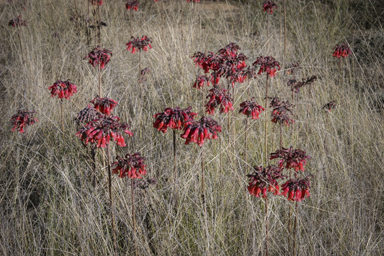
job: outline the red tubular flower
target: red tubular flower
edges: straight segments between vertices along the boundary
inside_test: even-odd
[[[47,89],[51,90],[51,97],[58,95],[58,98],[61,99],[63,98],[68,99],[74,94],[72,93],[77,93],[77,86],[68,81],[62,81],[60,80],[56,82],[51,86]]]
[[[145,158],[141,156],[141,154],[137,152],[132,155],[128,154],[123,158],[122,158],[118,156],[116,157],[117,161],[112,164],[112,166],[117,166],[113,169],[112,170],[113,174],[118,174],[120,178],[124,178],[124,177],[128,176],[128,178],[137,179],[141,179],[142,175],[146,175],[147,173],[146,168],[145,170],[146,165],[144,163]]]
[[[96,97],[96,98],[91,101],[90,102],[95,105],[94,106],[95,109],[106,115],[110,115],[112,113],[110,113],[117,104],[118,102],[115,101],[115,100],[107,98],[99,98],[99,96]]]
[[[263,4],[263,11],[268,12],[266,13],[271,13],[272,15],[273,11],[273,8],[275,8],[276,10],[277,6],[274,2],[270,1],[265,1]]]
[[[216,85],[215,87],[208,91],[210,92],[207,96],[206,98],[210,98],[207,104],[205,105],[206,109],[206,113],[213,115],[214,113],[214,109],[218,106],[220,105],[220,113],[226,113],[230,111],[234,110],[232,102],[233,100],[227,90],[222,88],[218,88]]]
[[[126,9],[128,10],[132,9],[134,11],[138,11],[139,2],[135,0],[133,1],[128,1],[125,5]]]
[[[22,20],[21,17],[21,15],[17,16],[19,17],[13,18],[13,19],[9,21],[8,25],[11,26],[16,27],[23,26],[27,26],[27,22]]]
[[[310,186],[310,179],[309,181],[310,176],[309,176],[305,178],[300,180],[301,179],[291,179],[284,183],[281,188],[282,188],[283,193],[282,194],[285,198],[286,196],[289,201],[295,201],[300,202],[306,198],[304,197],[310,197],[310,192],[309,194]]]
[[[103,4],[103,0],[88,0],[88,3],[89,1],[92,5],[101,6]]]
[[[279,71],[281,69],[280,65],[281,64],[272,57],[270,56],[265,57],[261,56],[253,63],[253,67],[254,66],[260,65],[260,68],[258,72],[258,75],[260,75],[264,72],[265,72],[270,76],[268,77],[273,77],[276,75],[277,69],[276,69],[277,67]]]
[[[96,119],[100,118],[102,114],[90,105],[87,105],[87,107],[80,111],[75,119],[75,121],[79,124],[84,123],[88,123]]]
[[[337,106],[335,102],[336,101],[332,101],[328,103],[323,106],[323,109],[326,109],[327,111],[331,112],[331,109],[333,109]]]
[[[201,75],[203,76],[197,76],[196,80],[193,86],[193,88],[197,88],[198,89],[203,88],[204,85],[209,86],[209,78],[205,75]]]
[[[190,124],[188,124],[184,129],[184,133],[180,136],[186,140],[185,144],[187,145],[191,142],[193,142],[197,144],[201,147],[204,143],[204,139],[218,139],[217,132],[221,132],[221,126],[213,119],[212,118],[203,116],[199,121],[194,121]]]
[[[106,64],[109,62],[112,55],[112,53],[110,50],[106,49],[101,49],[100,46],[98,46],[92,50],[84,59],[89,59],[88,61],[94,68],[96,65],[100,65],[100,69],[104,69]]]
[[[265,109],[265,108],[255,103],[257,102],[253,101],[256,99],[254,98],[253,97],[250,101],[246,101],[241,103],[240,106],[241,107],[239,113],[241,113],[248,116],[251,115],[252,115],[252,119],[259,119],[259,114],[263,112]]]
[[[346,44],[342,44],[340,45],[336,45],[334,49],[333,57],[341,58],[342,57],[348,57],[352,52],[348,45]]]
[[[12,131],[13,133],[17,128],[19,131],[19,133],[23,133],[25,132],[24,127],[26,127],[28,125],[32,125],[36,122],[38,122],[38,119],[34,118],[33,115],[36,112],[34,111],[22,110],[18,110],[17,114],[13,115],[11,118],[11,122],[13,126]]]
[[[273,110],[271,114],[272,118],[271,122],[276,123],[283,124],[283,123],[287,126],[294,123],[294,120],[290,118],[291,109],[293,106],[293,104],[290,104],[289,101],[280,101],[278,97],[275,97],[271,99],[270,107],[273,107]]]
[[[177,107],[173,109],[171,108],[166,108],[163,113],[158,113],[153,116],[156,120],[153,125],[157,130],[166,133],[168,128],[180,130],[182,129],[193,122],[194,116],[198,114],[197,113],[191,112],[192,107],[189,107],[185,109],[181,110],[181,109]]]
[[[278,162],[280,168],[282,168],[285,166],[286,169],[294,168],[296,172],[300,170],[303,171],[305,170],[306,160],[306,159],[310,159],[310,156],[307,156],[305,151],[299,149],[295,149],[294,150],[292,146],[288,149],[284,148],[273,153],[271,153],[270,159],[273,160],[271,159],[281,158]]]
[[[248,187],[247,187],[250,194],[256,197],[260,197],[261,192],[264,199],[267,197],[267,192],[271,192],[275,195],[280,195],[278,181],[278,179],[281,179],[285,177],[281,172],[282,170],[278,167],[273,165],[265,168],[261,166],[255,166],[252,174],[247,175],[250,179]]]
[[[152,43],[151,39],[146,36],[142,36],[141,40],[139,37],[136,38],[132,36],[131,38],[132,40],[127,43],[126,42],[128,52],[129,51],[131,50],[131,54],[135,54],[137,50],[142,51],[140,50],[147,51],[152,48],[151,44],[149,43]]]
[[[80,131],[75,135],[78,137],[85,143],[85,147],[89,143],[96,144],[96,148],[105,148],[109,145],[111,137],[121,148],[126,146],[122,131],[130,136],[134,136],[132,132],[128,130],[131,127],[126,123],[120,123],[120,118],[116,116],[112,116],[110,117],[102,115],[100,118],[93,120],[80,129]]]

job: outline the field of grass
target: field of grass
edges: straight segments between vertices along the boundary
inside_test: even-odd
[[[191,108],[200,115],[204,115],[207,91],[191,88],[197,76],[203,74],[190,57],[196,52],[216,52],[231,42],[236,42],[247,57],[246,64],[251,65],[259,56],[272,56],[281,63],[282,69],[270,80],[269,95],[291,101],[291,92],[286,82],[293,77],[284,70],[292,63],[299,62],[302,68],[295,76],[299,79],[315,75],[319,78],[310,89],[303,87],[295,97],[294,124],[283,129],[283,146],[304,149],[310,157],[305,172],[312,175],[311,196],[298,204],[297,219],[297,255],[382,255],[384,251],[384,123],[383,115],[384,89],[384,54],[383,5],[378,1],[340,0],[318,1],[287,1],[287,54],[284,53],[284,25],[283,0],[276,0],[278,7],[269,18],[262,10],[262,0],[188,2],[184,1],[140,0],[139,11],[128,13],[122,0],[105,0],[100,9],[100,18],[108,25],[101,28],[101,46],[112,51],[111,61],[102,72],[102,96],[119,101],[113,113],[129,124],[135,136],[126,139],[127,147],[121,148],[111,142],[111,157],[139,152],[145,157],[149,177],[155,177],[158,184],[135,192],[136,224],[137,234],[133,235],[130,180],[113,176],[112,182],[114,201],[112,212],[116,221],[117,249],[114,248],[110,214],[106,151],[97,148],[96,157],[97,185],[93,188],[92,177],[93,164],[90,149],[83,146],[76,134],[80,127],[73,119],[99,93],[97,68],[90,66],[84,58],[95,46],[95,31],[88,35],[85,23],[70,21],[77,14],[93,16],[87,1],[42,0],[36,1],[20,0],[0,1],[0,106],[4,111],[0,126],[0,255],[135,255],[134,244],[136,240],[139,255],[265,255],[265,200],[248,195],[247,186],[251,166],[267,165],[263,156],[279,149],[279,126],[269,122],[268,149],[265,153],[264,118],[270,119],[270,108],[259,119],[250,121],[248,131],[248,162],[244,162],[245,116],[238,114],[240,103],[248,99],[246,87],[260,105],[264,105],[265,75],[235,86],[234,111],[230,114],[215,113],[214,117],[223,127],[218,140],[206,141],[202,155],[198,144],[186,145],[177,131],[178,173],[175,180],[173,170],[173,143],[172,130],[164,134],[153,128],[153,115],[169,107]],[[269,255],[289,255],[288,210],[295,205],[281,196],[269,196]],[[125,45],[132,36],[139,37],[144,35],[151,37],[153,49],[141,53],[141,68],[148,67],[150,71],[141,89],[139,83],[139,55],[128,52]],[[63,102],[64,131],[61,126],[60,101],[50,96],[49,86],[59,79],[69,80],[78,86],[78,93]],[[12,133],[10,119],[20,109],[34,110],[38,123],[26,128],[26,134]],[[338,58],[331,57],[336,44],[349,44],[353,54],[344,60],[340,71]],[[201,198],[201,162],[203,156],[205,171],[206,214]],[[8,27],[8,21],[21,14],[28,27]],[[329,113],[321,108],[333,99],[338,106]]]

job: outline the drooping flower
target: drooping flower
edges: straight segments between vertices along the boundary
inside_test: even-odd
[[[144,163],[145,158],[141,156],[141,154],[137,152],[132,155],[128,154],[123,158],[119,156],[116,157],[117,161],[112,164],[112,166],[116,166],[112,171],[113,174],[118,174],[119,177],[122,178],[126,177],[134,179],[141,179],[142,175],[146,175],[147,173],[146,168],[145,170],[146,165]]]
[[[290,118],[291,110],[291,109],[294,105],[288,102],[290,101],[286,100],[288,101],[280,101],[278,97],[273,97],[271,101],[270,105],[273,109],[271,113],[272,120],[270,120],[274,123],[284,124],[287,126],[294,123],[294,120]]]
[[[198,114],[191,111],[192,107],[188,107],[188,108],[182,110],[178,107],[177,107],[173,109],[171,108],[166,108],[163,113],[158,113],[153,116],[156,120],[153,125],[153,127],[160,131],[164,133],[166,133],[168,128],[180,130],[192,123],[194,118],[194,117]]]
[[[264,11],[271,14],[273,13],[273,8],[275,8],[276,10],[277,6],[274,2],[270,1],[265,1],[263,4],[263,11]]]
[[[210,99],[209,100],[208,102],[205,106],[206,110],[206,113],[213,115],[214,113],[215,108],[220,105],[220,113],[226,113],[230,111],[234,110],[232,102],[233,100],[230,94],[226,89],[220,88],[217,86],[209,90],[209,94],[205,97]]]
[[[310,197],[310,182],[309,177],[311,176],[309,176],[303,179],[291,179],[286,182],[281,186],[282,192],[281,194],[285,197],[287,197],[289,201],[295,201],[300,202],[306,198],[304,197]]]
[[[19,133],[23,133],[25,132],[24,128],[28,125],[32,125],[36,122],[38,122],[38,119],[34,118],[33,115],[36,112],[34,111],[22,110],[18,110],[17,114],[13,115],[11,118],[11,122],[13,126],[12,131],[13,133],[17,128],[19,131]]]
[[[84,59],[89,59],[88,61],[94,68],[96,65],[100,65],[100,69],[104,69],[106,64],[109,62],[112,55],[112,53],[110,50],[106,49],[101,49],[100,46],[98,46],[92,50]]]
[[[331,109],[333,109],[337,106],[335,102],[336,101],[332,101],[328,103],[323,106],[323,109],[326,109],[327,111],[331,112]]]
[[[27,26],[27,22],[21,19],[21,15],[19,15],[19,16],[10,20],[8,24],[10,26],[16,27],[23,26]]]
[[[89,1],[92,5],[101,6],[103,4],[103,0],[88,0],[88,3]]]
[[[51,90],[51,97],[58,95],[58,98],[61,99],[63,98],[68,99],[75,93],[77,93],[77,86],[68,81],[62,81],[60,80],[56,82],[51,86],[47,89]]]
[[[126,42],[128,52],[129,51],[131,50],[131,54],[135,54],[137,50],[142,51],[140,50],[147,51],[152,48],[151,44],[149,43],[152,43],[151,39],[146,36],[142,36],[141,40],[139,37],[136,38],[132,36],[131,38],[132,40],[127,43]]]
[[[197,76],[196,80],[193,86],[193,88],[197,88],[198,89],[203,88],[204,85],[209,86],[209,78],[205,75],[201,75],[203,76]]]
[[[253,63],[253,66],[257,66],[260,65],[260,68],[258,72],[258,75],[260,75],[264,72],[265,72],[269,75],[268,76],[272,78],[273,77],[276,75],[277,69],[277,67],[279,71],[281,69],[280,65],[281,64],[272,57],[270,56],[265,57],[261,56]]]
[[[111,138],[121,147],[126,147],[124,136],[123,138],[122,131],[130,136],[134,136],[132,132],[128,130],[131,127],[126,123],[120,123],[120,118],[116,116],[109,116],[101,115],[101,117],[97,119],[91,121],[84,126],[79,131],[75,136],[79,137],[84,143],[86,147],[88,143],[96,144],[96,148],[105,148],[109,145]]]
[[[79,124],[89,123],[90,122],[101,117],[101,112],[98,111],[93,107],[89,105],[87,105],[87,107],[80,111],[75,119],[78,125]]]
[[[118,102],[112,99],[106,98],[100,98],[99,96],[95,96],[97,97],[91,101],[90,101],[93,105],[94,103],[94,108],[104,114],[109,115],[112,113],[110,112],[114,110],[113,109],[117,104]]]
[[[352,52],[348,45],[346,44],[342,44],[340,45],[336,45],[334,49],[333,57],[341,58],[342,57],[348,57]]]
[[[280,168],[276,166],[272,165],[265,168],[261,166],[255,166],[253,173],[247,175],[250,179],[248,186],[248,190],[251,195],[258,197],[263,196],[263,198],[267,198],[267,192],[272,192],[276,195],[280,195],[279,189],[278,180],[286,177],[282,173]]]
[[[273,153],[271,153],[270,160],[279,158],[280,159],[278,162],[280,168],[284,168],[288,169],[293,168],[296,172],[300,170],[301,171],[305,171],[306,159],[310,159],[310,156],[306,155],[305,151],[299,149],[295,149],[293,149],[292,145],[289,149],[285,148],[283,148]]]
[[[138,11],[139,2],[135,0],[133,1],[127,1],[127,3],[125,5],[126,9],[129,10]]]
[[[255,102],[255,98],[254,97],[249,101],[245,101],[240,104],[240,108],[241,106],[239,113],[241,113],[248,116],[251,115],[252,115],[252,119],[259,119],[259,114],[263,112],[266,109]]]
[[[204,143],[204,139],[216,139],[218,138],[217,133],[222,131],[221,130],[221,126],[213,119],[212,118],[203,116],[199,121],[194,121],[190,124],[185,127],[184,132],[181,136],[182,138],[186,139],[185,145],[186,144],[187,145],[191,142],[193,142],[197,144],[201,147]]]

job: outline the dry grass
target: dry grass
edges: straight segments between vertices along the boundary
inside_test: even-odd
[[[384,124],[382,116],[383,88],[383,34],[378,8],[369,19],[369,30],[361,26],[362,22],[354,19],[355,14],[373,13],[372,6],[355,1],[299,1],[288,1],[288,55],[284,61],[284,47],[282,5],[271,18],[270,39],[266,39],[266,18],[260,3],[220,2],[221,8],[213,8],[215,3],[188,4],[170,1],[166,3],[165,23],[161,25],[161,5],[148,0],[141,3],[139,12],[133,13],[131,23],[121,1],[110,0],[101,7],[101,17],[109,26],[102,29],[102,46],[113,51],[113,58],[103,73],[103,94],[120,102],[114,112],[130,124],[135,136],[129,140],[126,148],[113,147],[112,156],[140,151],[146,158],[150,177],[156,177],[158,184],[147,191],[137,192],[137,212],[139,255],[261,255],[264,241],[264,202],[246,194],[246,165],[262,165],[264,139],[262,120],[250,122],[248,163],[243,163],[244,117],[233,113],[230,121],[236,130],[236,135],[226,129],[227,115],[214,117],[224,125],[221,149],[219,141],[210,141],[205,145],[206,188],[208,215],[205,222],[200,195],[200,152],[197,145],[184,145],[178,137],[179,172],[176,193],[173,189],[172,133],[161,134],[152,128],[152,115],[169,106],[192,107],[202,115],[203,105],[201,92],[193,89],[192,84],[198,71],[189,57],[196,51],[215,51],[231,42],[237,42],[249,58],[248,65],[260,56],[272,55],[285,65],[298,60],[303,67],[298,77],[307,77],[314,74],[320,77],[313,87],[311,98],[307,87],[297,97],[295,132],[290,128],[284,130],[284,146],[300,147],[312,156],[307,169],[315,176],[310,198],[299,204],[299,255],[381,255],[384,249],[383,234],[384,222],[383,174]],[[98,187],[93,189],[90,178],[91,166],[89,150],[83,147],[75,134],[78,128],[73,120],[79,110],[85,107],[98,91],[96,71],[82,59],[95,45],[88,45],[84,28],[76,27],[69,19],[74,11],[73,2],[51,0],[29,1],[14,0],[13,4],[0,2],[0,78],[1,107],[4,111],[1,121],[0,224],[0,252],[4,255],[106,255],[113,254],[108,203],[106,162],[102,150],[98,150]],[[117,224],[119,255],[133,255],[130,191],[127,181],[114,177],[113,186],[116,204],[114,211]],[[289,203],[283,197],[272,197],[270,201],[270,255],[287,255],[287,211]],[[130,26],[135,36],[147,35],[153,39],[153,49],[142,54],[142,66],[152,70],[144,88],[145,96],[142,102],[138,97],[138,56],[125,51],[125,44],[130,38]],[[59,101],[49,95],[48,87],[59,79],[69,79],[78,86],[78,93],[64,105],[65,131],[61,131]],[[39,122],[27,129],[26,135],[11,133],[10,118],[20,108],[35,110]],[[339,43],[349,43],[355,54],[346,60],[343,72],[343,82],[339,84],[337,62],[332,57],[333,47]],[[270,94],[288,100],[291,94],[286,84],[288,78],[282,70],[272,81]],[[252,82],[250,92],[263,103],[264,79],[260,78]],[[7,26],[8,21],[21,13],[29,25],[19,30]],[[268,141],[271,153],[278,147],[279,128],[271,129]],[[238,112],[240,102],[246,99],[245,84],[236,88],[235,107]],[[339,106],[327,117],[321,106],[334,99]],[[77,1],[82,15],[87,13],[87,1]],[[220,170],[220,153],[224,163]],[[25,12],[20,6],[24,2]],[[183,16],[182,28],[180,9]]]

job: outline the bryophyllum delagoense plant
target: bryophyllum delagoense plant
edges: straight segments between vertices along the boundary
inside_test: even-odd
[[[277,6],[274,2],[270,1],[265,1],[263,4],[263,11],[271,14],[273,13],[273,8],[277,9]]]
[[[100,46],[96,46],[85,58],[84,56],[84,60],[88,58],[88,62],[94,67],[97,65],[99,65],[100,69],[104,69],[110,60],[112,53],[110,50],[104,48],[103,50]]]
[[[144,35],[141,39],[138,37],[136,38],[132,36],[131,38],[132,40],[127,43],[126,42],[127,50],[130,51],[131,49],[131,53],[134,54],[138,51],[141,52],[143,49],[143,51],[147,51],[150,49],[152,49],[152,47],[150,43],[152,43],[151,39]]]
[[[273,107],[272,114],[271,112],[272,120],[270,120],[274,123],[284,124],[287,126],[294,123],[294,120],[290,118],[291,110],[294,104],[290,104],[288,100],[286,101],[281,101],[277,98],[279,97],[274,97],[271,102],[270,107]]]
[[[295,149],[294,150],[292,146],[288,149],[289,148],[283,148],[273,153],[271,153],[270,159],[280,159],[278,162],[279,167],[289,169],[293,168],[296,172],[300,171],[304,172],[306,164],[306,159],[310,159],[311,157],[307,155],[306,156],[306,152],[300,149]]]
[[[230,111],[234,110],[232,102],[233,100],[230,94],[226,89],[220,88],[216,85],[215,86],[215,87],[209,90],[209,94],[205,97],[210,99],[209,100],[205,106],[206,108],[206,113],[213,115],[214,113],[215,108],[220,105],[220,113],[227,113]]]
[[[62,98],[68,99],[75,93],[77,93],[77,86],[67,80],[68,81],[64,81],[58,80],[60,81],[57,81],[51,86],[47,89],[51,90],[51,97],[55,97],[57,95],[59,99],[64,99]]]
[[[187,125],[184,132],[181,136],[182,138],[186,139],[185,145],[186,144],[187,145],[191,142],[193,142],[197,144],[201,147],[202,147],[205,141],[203,140],[208,139],[217,139],[218,137],[217,133],[222,131],[221,130],[221,126],[213,118],[204,116],[198,121],[193,121],[192,123]]]
[[[191,111],[192,107],[188,107],[188,108],[182,110],[178,107],[177,107],[173,109],[171,108],[167,108],[163,111],[165,112],[158,113],[153,116],[156,120],[153,125],[153,127],[160,131],[164,133],[166,133],[168,128],[179,130],[183,129],[188,125],[194,122],[194,117],[198,114]]]
[[[90,102],[93,104],[94,104],[94,108],[104,114],[109,116],[113,110],[113,109],[118,103],[118,102],[112,99],[106,98],[100,98],[99,96],[95,96],[97,97]]]
[[[116,157],[117,161],[111,164],[116,167],[112,170],[112,174],[116,174],[121,178],[127,177],[133,179],[141,179],[142,175],[146,175],[147,173],[146,168],[145,170],[146,165],[144,163],[145,158],[141,156],[141,154],[137,152],[133,154],[132,155],[128,154],[123,158],[119,156]]]
[[[76,119],[75,117],[75,121],[78,123],[76,124],[85,124],[90,122],[101,117],[102,115],[100,112],[93,107],[89,105],[87,105],[87,107],[83,109],[78,113]]]
[[[24,128],[27,126],[32,125],[36,122],[38,122],[38,119],[34,118],[33,115],[36,112],[34,111],[22,110],[18,110],[17,114],[13,115],[11,118],[11,122],[13,126],[12,131],[13,133],[17,128],[19,131],[19,133],[23,133],[25,132]]]
[[[347,44],[343,44],[339,45],[336,45],[334,49],[333,57],[339,58],[344,57],[348,57],[352,52],[350,48]]]
[[[310,183],[309,176],[303,179],[291,179],[285,182],[281,187],[282,191],[282,195],[288,199],[290,201],[295,201],[300,202],[306,198],[304,197],[310,197]]]
[[[203,87],[205,84],[208,88],[210,84],[209,78],[205,75],[200,75],[202,76],[197,76],[196,80],[193,86],[193,88],[197,88],[198,89],[203,88]]]
[[[266,109],[255,102],[255,98],[254,97],[249,101],[245,101],[240,104],[240,109],[239,113],[241,113],[248,116],[252,116],[252,119],[259,119],[259,114],[263,112]]]
[[[253,66],[260,66],[260,68],[258,72],[258,75],[263,75],[261,74],[265,72],[269,75],[267,76],[272,78],[272,77],[276,76],[277,69],[279,70],[281,69],[280,64],[279,62],[275,60],[276,59],[270,56],[265,57],[261,56],[253,63]]]
[[[21,19],[21,15],[19,15],[19,16],[10,20],[8,24],[9,26],[18,27],[23,26],[27,26],[27,22]]]
[[[125,7],[127,10],[138,11],[139,2],[135,0],[131,1],[127,1],[127,4],[126,2]]]
[[[264,196],[262,197],[267,199],[267,192],[271,192],[275,195],[280,195],[279,189],[278,180],[286,177],[282,174],[282,170],[278,167],[273,165],[268,167],[256,166],[254,168],[254,172],[247,175],[250,180],[247,188],[250,194],[256,197]]]

